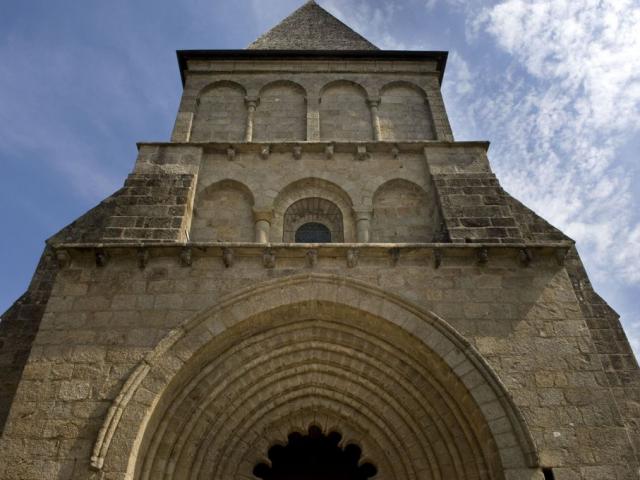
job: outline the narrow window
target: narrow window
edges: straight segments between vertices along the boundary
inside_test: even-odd
[[[555,476],[552,469],[550,468],[543,468],[543,472],[544,478],[546,480],[555,480]]]
[[[331,243],[331,231],[325,225],[315,222],[311,222],[302,225],[296,232],[295,237],[295,243]]]

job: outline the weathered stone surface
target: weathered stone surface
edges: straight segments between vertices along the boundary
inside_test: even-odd
[[[314,0],[310,0],[272,29],[263,35],[249,46],[248,49],[265,50],[376,50],[377,47],[320,7]]]
[[[510,480],[575,479],[638,479],[640,372],[617,316],[593,290],[570,239],[504,191],[490,168],[485,142],[454,142],[440,91],[441,63],[428,53],[421,60],[359,57],[267,56],[262,52],[226,60],[206,51],[184,62],[185,88],[171,143],[141,143],[135,169],[118,192],[50,239],[31,286],[0,322],[0,479],[109,479],[255,478],[253,467],[267,461],[270,447],[286,443],[291,432],[306,434],[311,426],[341,433],[344,444],[355,443],[384,479]],[[371,49],[375,48],[311,2],[253,45],[257,48]],[[312,222],[314,235],[314,243],[294,243],[300,228]]]

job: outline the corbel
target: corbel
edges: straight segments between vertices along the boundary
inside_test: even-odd
[[[555,257],[557,262],[559,266],[563,267],[565,265],[566,259],[568,253],[568,249],[564,248],[556,248],[555,251]]]
[[[181,265],[184,267],[190,267],[192,264],[192,249],[189,247],[185,247],[181,249],[180,253],[180,257]]]
[[[55,251],[55,257],[57,264],[60,269],[63,269],[69,266],[71,262],[71,257],[68,251],[64,249],[60,249]]]
[[[335,152],[335,146],[332,144],[328,144],[325,148],[325,155],[328,160],[333,159]]]
[[[443,257],[443,253],[441,249],[434,249],[433,252],[434,269],[439,269],[442,264]]]
[[[400,150],[398,146],[396,145],[394,145],[391,150],[392,155],[394,159],[398,159],[400,155]]]
[[[143,247],[138,248],[136,255],[137,255],[137,257],[138,265],[141,270],[145,269],[148,263],[150,255],[148,249]]]
[[[271,153],[271,146],[269,145],[264,145],[261,147],[260,154],[260,155],[263,160],[267,160],[269,157]]]
[[[477,250],[477,263],[480,265],[485,265],[488,263],[489,259],[489,255],[488,248],[484,247],[482,247]]]
[[[222,250],[222,258],[225,268],[229,268],[233,266],[234,262],[234,253],[232,249],[230,248],[224,247]]]
[[[102,249],[96,249],[95,254],[95,258],[96,266],[99,267],[105,267],[107,264],[109,260],[109,256],[107,252]]]
[[[311,249],[306,252],[306,257],[307,265],[312,268],[316,266],[318,261],[318,250],[316,249]]]
[[[396,247],[397,248],[392,248],[389,250],[390,258],[391,256],[392,265],[395,266],[398,264],[400,257],[400,249]]]
[[[236,156],[236,150],[233,146],[229,146],[227,149],[226,154],[227,152],[227,157],[228,161],[234,161]]]
[[[271,269],[275,268],[276,260],[276,256],[274,252],[270,249],[265,249],[263,255],[263,264],[265,268]]]
[[[369,154],[365,145],[358,145],[357,148],[356,158],[360,161],[364,161],[368,159],[370,155]]]
[[[525,267],[529,267],[531,263],[532,259],[532,255],[530,250],[527,248],[521,248],[519,252],[519,258],[521,265]]]
[[[293,156],[295,160],[300,160],[302,157],[302,146],[300,145],[297,145],[293,146]]]
[[[353,268],[357,266],[358,265],[359,257],[359,251],[356,249],[349,249],[347,252],[347,264],[348,268]]]

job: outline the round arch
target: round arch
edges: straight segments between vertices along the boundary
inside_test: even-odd
[[[353,203],[349,194],[337,184],[321,178],[310,177],[294,181],[281,189],[273,201],[273,210],[274,214],[271,231],[272,241],[281,241],[285,236],[285,214],[292,205],[304,199],[311,198],[323,199],[335,205],[341,213],[342,232],[340,236],[341,240],[348,243],[355,241],[355,223],[353,217]]]
[[[254,195],[249,187],[241,181],[226,179],[204,186],[200,186],[195,196],[190,229],[190,239],[197,241],[252,241],[254,236],[254,222],[252,209],[255,203]]]
[[[410,90],[414,91],[424,98],[426,102],[428,98],[424,89],[415,83],[404,80],[396,80],[391,82],[387,83],[380,88],[380,95],[384,95],[385,92],[392,88],[400,87],[404,87]]]
[[[307,93],[303,86],[290,80],[277,80],[264,85],[260,90],[259,95],[260,101],[255,113],[254,136],[254,141],[304,141],[307,137]]]
[[[413,83],[405,81],[394,81],[383,86],[380,91],[380,101],[379,114],[381,130],[381,139],[398,141],[409,140],[431,140],[435,139],[434,123],[427,94],[424,89]]]
[[[373,139],[373,126],[371,120],[371,113],[367,101],[367,90],[361,85],[351,80],[335,80],[325,85],[320,92],[320,138],[324,141],[367,141]]]
[[[198,93],[191,135],[191,141],[199,142],[220,141],[242,141],[245,133],[247,113],[247,109],[245,104],[246,90],[241,84],[226,80],[222,80],[207,85]]]
[[[344,442],[356,443],[363,451],[363,461],[372,461],[385,479],[409,479],[524,478],[538,467],[536,450],[524,420],[495,374],[473,347],[442,319],[374,286],[337,276],[313,274],[272,281],[226,298],[174,330],[150,353],[132,374],[112,406],[95,446],[91,464],[116,478],[145,478],[200,478],[252,478],[250,472],[258,461],[265,462],[268,447],[292,432],[304,430],[313,424],[328,432],[337,427],[344,435]],[[212,417],[209,404],[223,409]],[[207,454],[222,451],[221,456]]]
[[[208,84],[201,88],[196,97],[198,99],[205,95],[211,91],[221,87],[226,87],[235,89],[241,92],[245,96],[247,95],[247,91],[245,87],[241,84],[237,82],[229,80],[219,80]]]

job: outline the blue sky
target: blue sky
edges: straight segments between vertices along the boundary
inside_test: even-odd
[[[638,154],[640,147],[640,7],[636,0],[408,0],[391,2],[380,0],[319,0],[321,4],[384,49],[448,50],[450,54],[443,90],[457,140],[491,140],[491,163],[505,188],[578,241],[579,248],[596,289],[619,311],[636,352],[640,352],[640,198]],[[46,239],[121,186],[136,158],[135,142],[168,140],[181,92],[175,49],[241,49],[301,4],[303,0],[109,0],[4,0],[0,26],[0,57],[3,61],[0,79],[0,208],[4,226],[0,241],[0,311],[4,311],[25,290]]]

